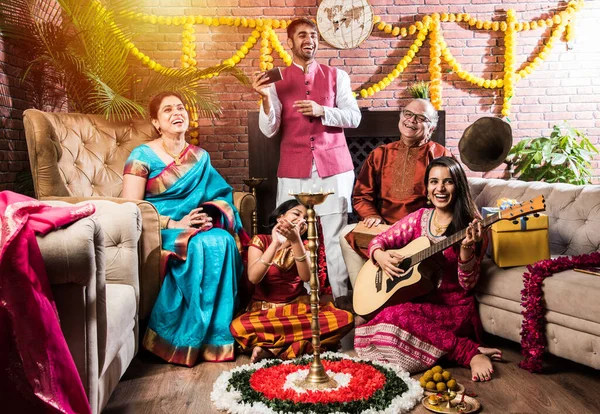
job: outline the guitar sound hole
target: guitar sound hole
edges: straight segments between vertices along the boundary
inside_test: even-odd
[[[411,261],[409,258],[405,258],[402,262],[397,265],[398,268],[406,272],[411,266]]]
[[[402,281],[409,279],[412,275],[413,273],[413,268],[412,268],[399,277],[395,277],[390,279],[387,279],[386,284],[386,292],[389,293],[396,285]]]

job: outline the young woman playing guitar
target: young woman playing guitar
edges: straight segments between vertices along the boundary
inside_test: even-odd
[[[397,267],[404,257],[388,250],[402,248],[417,237],[426,236],[433,244],[467,227],[465,239],[438,254],[435,260],[442,268],[438,280],[433,280],[434,289],[426,295],[409,302],[386,307],[368,322],[357,327],[355,333],[355,349],[361,358],[394,362],[412,373],[430,368],[443,356],[449,360],[471,368],[473,381],[488,381],[493,373],[492,360],[501,360],[501,350],[482,347],[480,339],[481,327],[473,291],[479,277],[480,264],[487,242],[487,238],[479,220],[479,215],[470,195],[465,173],[457,161],[449,157],[441,157],[432,161],[427,168],[425,177],[428,199],[434,208],[424,208],[410,214],[373,239],[369,246],[369,257],[391,278],[401,277],[404,272]]]

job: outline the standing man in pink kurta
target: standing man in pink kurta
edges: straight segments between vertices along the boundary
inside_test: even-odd
[[[277,205],[290,198],[289,192],[332,190],[336,193],[327,198],[326,202],[314,208],[321,218],[327,261],[329,279],[337,306],[346,310],[351,309],[351,302],[348,296],[348,274],[341,253],[338,234],[347,223],[347,215],[351,208],[351,196],[354,180],[353,164],[342,128],[355,128],[360,124],[361,114],[351,89],[349,76],[343,71],[315,62],[315,55],[318,49],[318,36],[316,24],[307,18],[298,18],[287,27],[288,43],[293,55],[293,64],[282,71],[283,80],[269,86],[267,77],[263,72],[254,78],[253,87],[263,98],[259,118],[259,126],[264,135],[271,137],[281,130],[280,158],[278,176]]]

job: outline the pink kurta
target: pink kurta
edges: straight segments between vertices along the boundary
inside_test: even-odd
[[[457,254],[452,247],[445,250],[437,259],[443,270],[438,281],[434,281],[434,288],[428,295],[412,302],[386,307],[371,321],[356,328],[354,345],[359,357],[367,359],[385,361],[398,364],[411,373],[426,369],[434,365],[438,359],[445,355],[449,359],[463,365],[468,365],[473,356],[477,354],[480,344],[472,339],[479,336],[480,326],[473,290],[479,276],[481,259],[486,246],[482,247],[480,256],[474,255],[466,262],[460,262]],[[401,248],[418,237],[425,236],[435,243],[445,238],[433,236],[429,230],[433,209],[420,209],[402,219],[385,232],[375,237],[369,246],[369,256],[378,247],[385,250]]]

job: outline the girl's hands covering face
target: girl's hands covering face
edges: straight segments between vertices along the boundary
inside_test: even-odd
[[[293,223],[284,217],[280,217],[278,220],[278,223],[273,230],[280,234],[292,243],[297,242],[301,240],[301,235],[306,229],[306,224],[303,220],[299,220]]]

